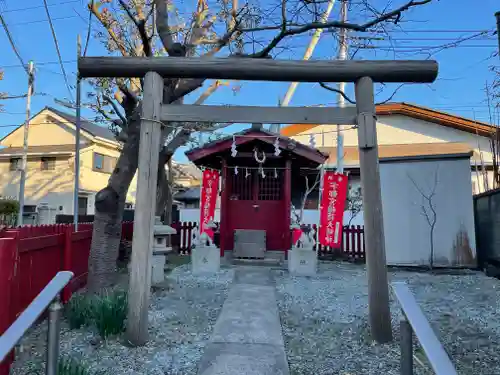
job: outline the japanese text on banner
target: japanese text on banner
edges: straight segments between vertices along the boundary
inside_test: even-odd
[[[203,173],[202,187],[201,192],[200,219],[200,236],[204,231],[213,241],[214,237],[214,233],[212,229],[206,227],[207,222],[214,220],[215,211],[218,193],[219,180],[220,176],[218,171],[210,170],[205,170]]]
[[[346,175],[341,174],[330,171],[325,171],[323,178],[323,189],[320,206],[320,217],[319,240],[321,245],[333,247],[340,247],[342,240],[343,219],[345,203],[347,196],[348,179]]]

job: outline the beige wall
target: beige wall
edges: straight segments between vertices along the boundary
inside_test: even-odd
[[[26,184],[25,187],[25,205],[37,205],[42,203],[46,203],[52,207],[64,207],[59,213],[68,213],[72,212],[72,196],[74,180],[73,163],[72,157],[62,156],[56,159],[56,163],[55,170],[42,171],[40,167],[40,157],[28,159]],[[19,193],[19,189],[20,171],[9,171],[10,164],[8,159],[4,159],[0,161],[0,194],[4,196],[13,196],[17,197]]]
[[[93,154],[97,153],[113,157],[118,158],[120,154],[119,150],[100,144],[95,144],[82,150],[80,154],[80,189],[92,192],[97,192],[106,186],[110,177],[111,173],[102,172],[93,170]],[[137,181],[135,176],[131,183],[127,196],[127,202],[135,203],[135,196]]]
[[[40,171],[40,156],[29,158],[27,175],[25,205],[37,205],[45,202],[51,207],[64,207],[57,212],[69,214],[73,212],[74,166],[74,156],[62,156],[57,158],[55,170],[47,171]],[[93,152],[118,158],[120,153],[117,144],[113,145],[108,142],[94,139],[86,133],[82,131],[82,147],[80,155],[80,184],[81,196],[88,196],[88,213],[93,214],[94,197],[95,193],[107,185],[110,174],[93,170]],[[29,146],[74,144],[75,136],[72,125],[65,126],[64,121],[55,115],[49,116],[64,122],[60,126],[49,118],[48,112],[44,111],[32,119],[28,139]],[[9,159],[0,160],[0,194],[17,197],[19,193],[19,185],[20,171],[9,172]],[[23,147],[23,127],[20,127],[2,141],[2,145],[8,147]],[[136,178],[134,177],[127,196],[127,202],[135,203]]]

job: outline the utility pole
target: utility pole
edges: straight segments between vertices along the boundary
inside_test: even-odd
[[[497,28],[497,33],[499,49],[499,59],[500,57],[500,11],[499,11],[495,13]]]
[[[24,126],[24,133],[23,150],[21,170],[19,193],[19,205],[18,226],[23,226],[23,219],[25,187],[27,164],[28,143],[28,139],[30,116],[31,97],[33,93],[34,77],[34,65],[32,61],[29,61],[28,66],[28,91],[27,95],[26,116],[26,120]]]
[[[80,161],[80,139],[81,117],[81,79],[79,75],[77,76],[76,91],[76,117],[75,148],[75,166],[74,189],[74,223],[75,231],[78,231],[79,207],[78,196],[79,198],[79,183]],[[81,38],[78,34],[77,41],[77,60],[81,55]]]
[[[309,45],[303,57],[303,60],[309,60],[313,53],[322,33],[324,29],[320,28],[321,29],[316,29],[312,37]],[[292,82],[289,87],[281,104],[281,106],[288,106],[295,92],[299,82]],[[320,18],[320,23],[326,23],[333,8],[336,0],[330,0],[328,4],[327,8]]]
[[[343,135],[341,132],[341,124],[337,124],[337,173],[343,173],[343,158],[344,154],[343,147]],[[341,27],[339,37],[339,47],[338,60],[347,60],[347,30]],[[341,22],[347,22],[347,12],[348,8],[347,0],[342,0],[341,13]],[[345,100],[344,95],[338,94],[338,101],[341,108],[345,107]],[[338,89],[343,93],[345,93],[345,82],[339,82]]]
[[[308,47],[303,57],[303,60],[309,60],[313,53],[322,33],[324,29],[320,28],[315,30]],[[292,82],[289,87],[282,102],[278,106],[288,106],[295,92],[299,82]],[[326,23],[333,8],[336,0],[330,0],[328,4],[327,8],[320,18],[320,23]],[[271,130],[279,134],[281,124],[271,125]]]

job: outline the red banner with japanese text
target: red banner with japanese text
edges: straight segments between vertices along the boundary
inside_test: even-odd
[[[205,227],[207,223],[214,220],[215,211],[218,194],[219,180],[220,176],[218,171],[206,169],[203,173],[200,208],[200,236],[204,231],[213,241],[214,237],[213,229]]]
[[[347,196],[348,179],[346,175],[341,174],[331,171],[325,171],[323,177],[323,186],[320,209],[320,217],[319,240],[321,245],[337,248],[341,246],[342,238],[343,220],[345,203]]]

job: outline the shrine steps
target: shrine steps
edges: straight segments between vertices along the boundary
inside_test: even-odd
[[[232,251],[227,251],[224,256],[225,260],[228,264],[236,265],[249,266],[259,266],[276,267],[280,268],[283,267],[285,260],[285,256],[283,252],[273,251],[267,251],[264,258],[247,258],[233,257]]]

